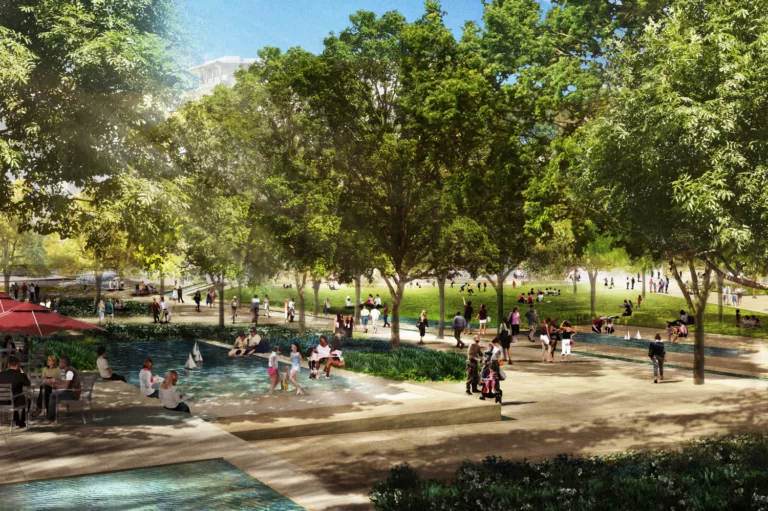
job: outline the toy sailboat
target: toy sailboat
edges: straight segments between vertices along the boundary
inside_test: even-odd
[[[196,341],[194,346],[192,354],[194,355],[194,361],[196,362],[200,362],[204,361],[202,356],[197,342]]]
[[[642,340],[641,334],[639,329],[638,328],[637,333],[635,339],[638,340]]]
[[[193,359],[192,354],[191,352],[188,356],[188,360],[184,366],[185,369],[189,369],[190,370],[198,368]]]
[[[626,340],[631,340],[631,336],[629,330],[628,330],[624,338]]]

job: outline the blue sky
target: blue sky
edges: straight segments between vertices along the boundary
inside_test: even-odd
[[[332,31],[338,33],[349,24],[348,16],[358,10],[367,10],[380,14],[395,9],[411,21],[423,14],[423,0],[182,0],[185,6],[183,15],[194,44],[195,64],[224,55],[247,57],[256,57],[256,52],[265,46],[274,46],[284,49],[297,46],[316,52],[321,50],[323,39]],[[442,0],[443,10],[447,11],[446,24],[459,37],[465,20],[479,21],[482,17],[483,7],[481,0]]]

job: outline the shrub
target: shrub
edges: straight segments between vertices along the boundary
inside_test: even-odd
[[[59,309],[59,313],[72,317],[92,317],[96,315],[96,308],[94,304],[93,298],[83,297],[61,296],[61,301]],[[122,317],[151,316],[150,304],[136,301],[124,300],[125,310],[121,311],[115,311],[116,318]]]
[[[743,435],[698,440],[685,445],[680,451],[628,452],[603,457],[577,458],[562,455],[538,464],[509,461],[490,456],[479,464],[465,462],[457,471],[452,481],[421,480],[414,470],[407,466],[395,467],[387,480],[376,484],[370,496],[376,510],[388,511],[540,509],[563,510],[636,510],[659,509],[713,510],[726,509],[768,509],[768,435]]]
[[[346,368],[350,370],[396,380],[437,381],[461,381],[465,379],[466,358],[458,353],[453,353],[425,350],[417,347],[407,346],[402,346],[399,350],[382,353],[373,353],[356,350],[345,352],[344,356]]]

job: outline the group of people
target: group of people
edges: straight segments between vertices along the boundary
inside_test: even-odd
[[[726,285],[722,290],[723,303],[727,306],[741,306],[744,292],[743,288],[741,286],[731,287],[730,285]]]
[[[280,374],[280,359],[281,355],[279,346],[274,346],[268,358],[268,373],[270,377],[270,386],[269,393],[273,394],[276,387],[281,383],[281,390],[288,390],[288,381],[295,387],[297,396],[305,393],[297,380],[301,370],[301,365],[304,359],[301,353],[301,347],[298,342],[292,342],[290,353],[285,357],[289,364],[283,372],[282,384]],[[318,345],[308,348],[306,356],[310,372],[309,379],[318,379],[320,371],[324,372],[325,379],[329,379],[332,367],[345,368],[340,334],[336,335],[329,346],[327,337],[324,335],[319,338]]]
[[[112,324],[114,320],[114,315],[116,310],[124,310],[125,304],[121,301],[113,302],[111,298],[107,298],[106,301],[104,299],[100,300],[97,306],[98,322],[99,325],[105,324]]]
[[[35,303],[40,300],[41,292],[40,284],[22,282],[20,286],[16,281],[10,285],[10,293],[15,299],[23,302],[28,300],[31,302]]]
[[[755,315],[748,315],[741,317],[740,309],[736,309],[736,323],[737,327],[752,328],[760,328],[761,324],[760,319]]]
[[[153,363],[152,359],[147,358],[144,362],[143,366],[139,373],[140,391],[146,398],[159,399],[163,407],[167,410],[186,413],[192,413],[189,407],[185,402],[188,396],[184,395],[180,390],[178,386],[179,375],[177,371],[173,370],[169,370],[165,378],[158,376],[152,374]]]
[[[255,327],[250,327],[248,334],[244,331],[239,332],[238,336],[235,340],[233,349],[228,352],[227,356],[240,357],[249,356],[258,353],[267,353],[269,350],[269,345],[266,341],[262,341],[261,336],[257,334]]]

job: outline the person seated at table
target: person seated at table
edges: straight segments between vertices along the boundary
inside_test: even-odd
[[[3,355],[3,360],[7,359],[8,355],[16,351],[16,346],[11,335],[6,335],[3,342],[2,347],[3,350],[7,350]]]
[[[345,366],[344,360],[342,354],[342,348],[341,341],[339,336],[336,336],[332,342],[331,346],[330,359],[326,362],[325,373],[325,377],[326,379],[330,378],[330,373],[331,367],[344,368]]]
[[[51,420],[55,418],[57,401],[79,400],[81,393],[81,381],[77,370],[70,365],[70,358],[65,355],[60,358],[59,367],[63,378],[53,384],[53,390],[50,394],[47,409],[47,418]]]
[[[168,410],[187,413],[191,413],[189,406],[183,402],[187,397],[180,393],[177,386],[178,378],[178,373],[174,370],[170,370],[167,375],[159,390],[160,398],[163,407]]]
[[[140,372],[140,390],[145,397],[152,398],[159,398],[159,389],[154,388],[155,384],[163,382],[163,378],[161,377],[153,376],[151,370],[153,366],[153,361],[150,359],[146,359]]]
[[[28,406],[27,396],[23,393],[23,387],[32,385],[27,375],[22,372],[19,365],[19,359],[11,355],[8,359],[8,369],[0,374],[0,384],[10,384],[12,388],[13,400],[14,407],[20,407],[21,414],[18,410],[14,411],[13,419],[17,427],[22,428],[26,426],[26,410]],[[11,402],[0,402],[0,404],[10,405]]]
[[[235,357],[243,356],[246,354],[248,346],[248,341],[247,341],[245,332],[241,331],[238,336],[234,342],[234,348],[227,353],[227,356],[237,356]]]
[[[592,332],[597,333],[602,333],[602,329],[604,324],[603,318],[597,317],[592,321]]]
[[[41,378],[42,382],[38,396],[36,410],[32,413],[32,417],[37,417],[42,411],[44,403],[47,404],[54,385],[61,375],[61,370],[59,369],[57,360],[55,356],[49,354],[46,365],[41,372]]]
[[[105,355],[106,353],[106,348],[103,346],[99,346],[97,350],[98,355],[97,362],[97,367],[101,376],[105,380],[115,381],[119,381],[126,382],[125,377],[122,376],[113,372],[110,367]]]

